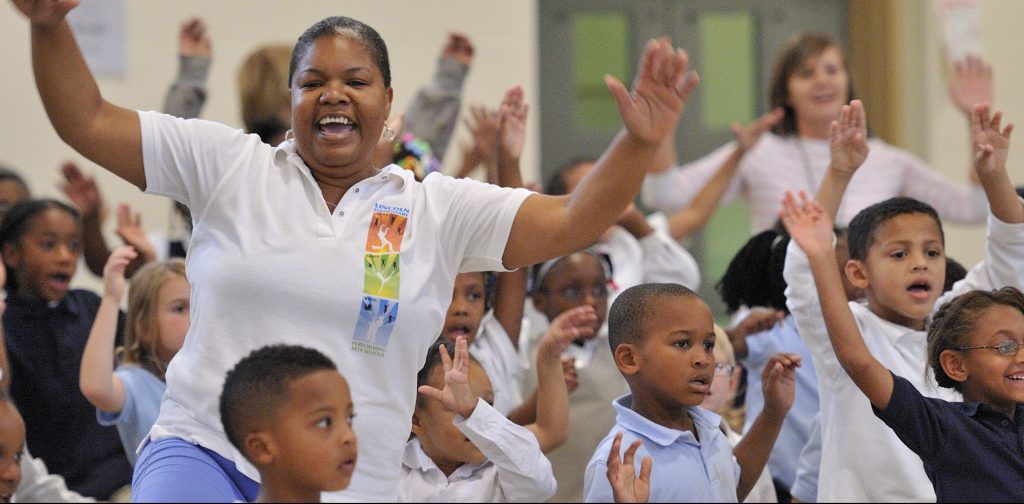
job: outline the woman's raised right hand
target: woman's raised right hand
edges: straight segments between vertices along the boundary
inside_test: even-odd
[[[64,20],[68,12],[78,6],[81,0],[12,0],[18,10],[19,10],[27,17],[32,24],[43,26],[53,26],[58,24]]]
[[[783,118],[784,112],[782,108],[778,108],[765,114],[745,127],[738,123],[732,123],[731,128],[736,138],[737,149],[743,154],[750,151],[760,138],[762,134],[774,127]]]

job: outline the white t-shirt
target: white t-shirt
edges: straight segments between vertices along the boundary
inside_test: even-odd
[[[457,273],[486,270],[504,271],[502,258],[513,220],[522,202],[532,193],[433,174],[420,183],[408,172],[392,165],[349,189],[332,214],[310,172],[289,140],[274,149],[256,137],[214,122],[179,119],[153,112],[140,112],[147,193],[168,196],[189,206],[195,223],[186,267],[191,286],[191,326],[184,345],[169,366],[161,412],[150,438],[177,437],[206,447],[235,462],[240,471],[258,482],[258,474],[226,439],[219,416],[219,398],[226,372],[252,351],[269,344],[289,343],[312,347],[332,358],[348,381],[357,414],[354,427],[360,446],[360,459],[350,486],[345,492],[325,495],[325,499],[394,500],[404,446],[410,432],[416,391],[416,374],[425,359],[427,349],[441,331]]]
[[[983,224],[987,213],[987,202],[980,186],[955,183],[927,166],[922,160],[877,138],[869,138],[870,152],[864,163],[857,171],[844,195],[836,220],[843,227],[862,209],[872,204],[896,196],[907,196],[926,202],[936,208],[943,221],[964,224]],[[751,220],[751,235],[769,229],[777,219],[785,191],[804,191],[815,194],[831,160],[828,140],[779,136],[767,132],[741,160],[739,168],[721,199],[724,205],[740,197],[745,201]],[[673,212],[688,205],[736,148],[732,142],[699,159],[681,166],[647,176],[643,184],[642,197],[645,205],[667,212]]]

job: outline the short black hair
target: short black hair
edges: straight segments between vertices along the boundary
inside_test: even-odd
[[[248,457],[244,447],[245,436],[256,419],[272,419],[278,410],[289,398],[289,385],[295,380],[319,371],[337,371],[337,367],[331,359],[315,349],[293,345],[276,344],[263,347],[252,352],[240,361],[227,373],[219,403],[221,419],[227,437],[238,450]]]
[[[920,213],[932,217],[939,229],[942,242],[944,244],[944,233],[941,221],[935,209],[928,204],[912,198],[899,196],[872,205],[860,211],[849,224],[848,233],[849,256],[851,260],[864,260],[870,247],[874,242],[876,230],[884,223],[900,215]]]
[[[1022,186],[1016,186],[1015,189],[1019,197],[1024,198],[1024,185],[1020,185]]]
[[[655,298],[676,297],[698,297],[694,291],[682,285],[673,283],[648,283],[634,286],[623,291],[613,303],[608,316],[608,325],[609,345],[613,355],[619,344],[640,342],[644,335],[645,323]]]
[[[386,45],[378,32],[368,25],[355,19],[343,16],[332,16],[319,21],[307,29],[297,40],[293,48],[289,67],[288,84],[290,88],[299,62],[316,40],[323,36],[330,35],[351,35],[361,41],[365,49],[370,53],[382,75],[385,89],[391,87],[391,76],[388,52]]]
[[[963,265],[951,257],[947,256],[946,259],[946,271],[943,292],[946,292],[952,289],[953,285],[958,281],[966,277],[967,271]]]
[[[567,184],[564,178],[565,174],[580,165],[587,163],[596,163],[598,159],[588,156],[578,156],[568,160],[560,165],[548,180],[545,186],[545,193],[549,195],[563,195],[568,194],[568,189]]]

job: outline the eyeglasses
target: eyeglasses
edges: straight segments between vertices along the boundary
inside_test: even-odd
[[[600,299],[607,298],[609,293],[608,287],[605,283],[587,288],[577,285],[569,286],[553,290],[565,299],[573,301],[577,300],[589,295],[596,299]]]
[[[1006,340],[996,345],[982,346],[962,346],[952,347],[953,349],[958,350],[989,349],[995,349],[1000,355],[1008,357],[1015,357],[1023,346],[1015,340]]]
[[[715,374],[721,374],[727,376],[732,376],[735,370],[735,366],[725,363],[716,363],[715,368]]]

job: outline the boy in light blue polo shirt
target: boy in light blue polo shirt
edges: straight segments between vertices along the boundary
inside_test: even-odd
[[[769,359],[762,377],[765,400],[764,410],[734,450],[720,428],[720,416],[699,407],[709,390],[715,371],[714,347],[716,339],[711,311],[703,300],[688,288],[675,284],[643,284],[627,289],[617,298],[609,314],[609,341],[616,364],[628,383],[632,393],[614,400],[613,405],[617,412],[616,425],[599,445],[585,471],[585,502],[613,502],[615,498],[655,502],[737,502],[744,499],[763,470],[794,397],[795,369],[800,363],[799,355],[780,353]],[[617,450],[611,451],[616,435],[621,432],[623,446],[640,445],[626,456],[625,464],[619,464]],[[638,479],[637,472],[645,458],[653,461],[653,471],[644,471]]]

